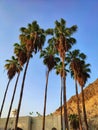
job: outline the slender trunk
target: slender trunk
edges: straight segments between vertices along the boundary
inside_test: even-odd
[[[48,83],[49,73],[49,69],[48,72],[46,74],[46,83],[45,92],[44,101],[44,105],[43,118],[43,125],[42,123],[43,127],[42,125],[42,130],[45,130],[45,120],[46,108],[47,95],[47,91]]]
[[[20,71],[17,76],[17,77],[14,89],[11,101],[9,110],[6,121],[4,130],[8,130],[7,129],[9,118],[11,111],[13,103],[13,101],[15,96],[17,85],[20,74]]]
[[[82,130],[84,130],[82,128],[82,124],[80,112],[79,101],[78,90],[77,81],[75,80],[76,93],[77,101],[77,107],[79,119],[79,129]]]
[[[27,61],[25,68],[24,74],[23,77],[21,89],[19,102],[18,105],[17,113],[15,123],[15,130],[17,130],[17,126],[18,122],[20,109],[23,95],[24,86],[26,75],[27,70],[30,58],[28,58]]]
[[[62,86],[63,88],[62,83],[62,76],[61,78],[61,93],[60,102],[61,114],[61,130],[63,130],[63,123],[62,110]]]
[[[69,130],[68,123],[68,118],[67,111],[67,107],[66,94],[66,89],[65,82],[65,78],[63,78],[63,98],[64,102],[63,100],[64,104],[64,116],[65,126],[65,130]]]
[[[64,118],[65,126],[65,130],[69,130],[68,121],[67,107],[67,103],[66,94],[66,79],[65,72],[65,68],[64,59],[66,58],[62,59],[63,69],[63,95],[64,109]]]
[[[2,112],[4,105],[6,96],[8,89],[11,79],[10,78],[7,84],[6,90],[5,91],[3,100],[0,112],[0,119],[1,117]]]
[[[83,109],[84,119],[86,130],[88,130],[87,115],[86,114],[85,102],[84,95],[83,87],[81,85],[82,98],[82,103]]]

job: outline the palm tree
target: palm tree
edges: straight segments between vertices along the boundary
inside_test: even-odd
[[[17,71],[16,62],[16,60],[14,56],[13,55],[11,60],[6,60],[7,64],[5,64],[5,68],[9,71],[7,73],[9,80],[7,84],[7,85],[4,95],[2,105],[1,104],[0,117],[1,117],[2,112],[5,101],[6,96],[10,82],[15,75]]]
[[[55,21],[55,27],[52,32],[52,29],[50,29],[48,30],[51,35],[52,33],[53,37],[52,39],[59,54],[62,62],[63,70],[63,95],[64,111],[64,115],[65,129],[69,130],[68,125],[68,119],[67,110],[67,106],[66,99],[67,101],[66,96],[66,74],[64,70],[65,69],[65,65],[64,64],[66,56],[66,51],[67,53],[76,42],[76,40],[72,37],[71,36],[75,31],[76,33],[77,27],[76,25],[75,25],[69,28],[66,27],[66,21],[63,19],[61,19],[59,23],[59,21]]]
[[[23,27],[20,29],[22,34],[18,37],[20,37],[20,47],[17,49],[19,50],[14,52],[18,52],[16,55],[18,58],[20,62],[24,57],[22,56],[21,58],[21,52],[24,52],[25,55],[26,53],[26,64],[23,77],[21,88],[20,96],[18,106],[16,118],[15,123],[15,130],[17,129],[17,127],[19,115],[21,104],[23,93],[25,80],[28,66],[29,64],[30,59],[32,56],[33,51],[35,53],[37,53],[40,49],[41,51],[43,44],[44,46],[45,39],[44,30],[41,28],[39,26],[36,21],[33,21],[32,24],[28,24],[28,27],[27,28]],[[22,51],[22,48],[20,52],[20,50],[21,46],[24,47]],[[25,51],[24,50],[25,48]]]
[[[52,44],[51,43],[48,47],[41,51],[41,53],[40,57],[43,57],[45,59],[43,61],[46,66],[47,66],[46,79],[45,93],[44,100],[44,105],[43,118],[42,130],[45,130],[45,121],[46,107],[47,95],[48,81],[50,71],[53,69],[59,60],[60,59],[55,57],[55,52],[54,48]]]
[[[18,73],[17,78],[15,84],[13,93],[10,105],[7,117],[5,125],[5,128],[3,129],[7,130],[7,129],[9,118],[11,111],[14,99],[16,91],[18,81],[20,74],[20,70],[21,72],[22,68],[18,62],[18,59],[16,59],[16,63],[17,73]]]
[[[18,58],[18,63],[19,61],[20,66],[22,66],[26,63],[27,59],[27,51],[25,45],[26,44],[22,44],[16,43],[14,45],[14,52],[17,58]]]
[[[90,76],[89,74],[90,70],[89,66],[91,65],[89,64],[85,64],[85,61],[83,60],[78,59],[80,58],[76,58],[75,61],[74,59],[72,63],[71,61],[71,66],[73,73],[74,71],[74,76],[77,80],[80,86],[81,86],[82,100],[83,111],[85,126],[86,126],[86,130],[88,130],[87,118],[86,113],[85,102],[84,97],[84,93],[83,88],[87,80]]]
[[[82,130],[82,123],[81,118],[79,105],[79,101],[78,90],[77,82],[78,78],[77,80],[78,76],[78,71],[81,71],[79,70],[79,66],[80,64],[79,59],[75,59],[71,62],[70,66],[71,70],[71,75],[74,77],[75,81],[76,97],[77,97],[77,107],[79,118],[79,124],[80,130]]]
[[[78,81],[81,87],[82,98],[82,102],[83,110],[84,119],[86,130],[88,130],[88,126],[87,119],[86,111],[85,102],[84,93],[83,89],[86,83],[88,78],[90,78],[90,75],[89,74],[91,71],[89,67],[90,67],[90,64],[86,64],[84,61],[81,61],[81,70],[78,77]]]
[[[26,63],[28,63],[27,60],[27,50],[25,46],[25,44],[21,44],[15,43],[14,46],[14,52],[17,58],[20,65],[21,66],[22,66]],[[19,108],[21,104],[20,102],[18,105],[18,107],[16,115],[15,126],[15,130],[17,129],[18,120],[19,116],[19,109],[21,108]],[[24,83],[21,85],[23,85],[21,89],[21,93],[19,94],[24,94],[22,93],[23,91]],[[28,64],[25,66],[28,67]],[[27,68],[24,70],[27,71]],[[22,97],[19,99],[22,100]],[[24,79],[23,80],[25,80],[25,76]],[[27,72],[23,72],[25,73]],[[26,75],[27,74],[25,74],[25,75]],[[26,81],[24,81],[24,82],[25,82]]]
[[[77,103],[77,107],[79,119],[79,124],[80,130],[82,130],[82,124],[80,112],[79,103],[78,91],[77,80],[79,79],[77,79],[79,71],[81,70],[79,70],[80,66],[80,59],[83,60],[87,59],[86,58],[86,55],[84,53],[80,53],[80,50],[76,50],[72,51],[71,50],[68,54],[67,52],[67,56],[66,59],[69,64],[70,62],[70,67],[71,75],[75,80],[75,87],[76,91]]]
[[[62,98],[63,94],[62,96],[63,92],[62,94],[63,90],[63,81],[62,83],[63,75],[63,71],[62,62],[59,62],[55,67],[57,76],[59,74],[61,78],[61,87],[60,98],[60,102],[61,116],[61,130],[63,130],[63,121],[62,108],[62,104],[63,106],[62,102]],[[69,70],[65,70],[65,72],[67,71]],[[66,64],[65,65],[66,67]]]

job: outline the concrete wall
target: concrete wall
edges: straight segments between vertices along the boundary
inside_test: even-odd
[[[30,130],[30,117],[20,117],[19,120],[18,127],[22,128],[24,130]],[[14,128],[15,120],[15,118],[10,118],[8,125],[8,129],[11,128],[11,129]],[[0,122],[0,128],[4,128],[5,124],[6,118],[4,118],[2,119],[1,117]]]
[[[45,130],[52,130],[53,126],[54,127],[58,130],[60,130],[61,126],[60,125],[60,116],[55,116],[51,115],[46,117]],[[41,130],[42,128],[42,122],[43,118],[41,117],[34,117],[36,118],[32,118],[32,130]]]
[[[44,119],[40,116],[36,117],[32,117],[28,116],[26,117],[20,117],[19,120],[18,127],[22,128],[24,130],[41,130],[42,128],[42,121]],[[45,127],[46,129],[44,130],[52,130],[53,126],[54,127],[58,130],[60,130],[61,126],[60,128],[60,116],[56,116],[51,115],[49,116],[46,117],[46,121],[45,125],[46,123]],[[15,120],[15,118],[10,118],[8,128],[14,128]],[[1,130],[1,128],[4,128],[5,123],[6,119],[5,118],[1,118],[0,120],[0,130]]]
[[[22,128],[24,130],[42,130],[42,122],[43,118],[41,116],[35,117],[26,116],[24,117],[20,117],[19,120],[18,127]],[[45,130],[52,130],[52,128],[54,128],[55,126],[56,130],[61,130],[60,120],[60,116],[55,116],[51,115],[46,117]],[[88,121],[89,126],[89,130],[98,130],[98,117],[94,117],[96,118],[93,118],[89,120]],[[14,116],[13,118],[10,118],[8,128],[14,128],[15,120]],[[6,118],[1,118],[0,121],[0,130],[3,130],[5,125]]]

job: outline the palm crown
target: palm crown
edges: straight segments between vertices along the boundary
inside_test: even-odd
[[[32,24],[28,24],[28,27],[26,28],[24,27],[20,28],[21,33],[19,37],[20,37],[21,44],[26,46],[27,52],[30,53],[35,52],[35,53],[40,50],[41,50],[43,45],[44,45],[45,39],[45,37],[44,30],[41,28],[40,27],[37,23],[37,21],[33,21]]]
[[[16,72],[21,72],[19,71],[23,69],[22,68],[18,62],[18,59],[13,56],[12,55],[12,59],[10,60],[6,60],[7,64],[6,62],[5,67],[8,71],[7,74],[10,80],[11,78],[12,80],[13,76],[15,76]]]
[[[58,63],[60,59],[57,57],[55,57],[56,52],[55,51],[52,44],[49,45],[49,46],[42,51],[41,52],[40,58],[41,57],[45,58],[44,59],[43,61],[46,66],[48,67],[49,71],[52,70],[57,63],[57,61]]]

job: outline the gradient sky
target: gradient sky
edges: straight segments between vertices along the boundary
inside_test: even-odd
[[[73,35],[76,39],[77,43],[74,47],[74,49],[79,49],[87,55],[87,63],[91,63],[91,77],[88,81],[86,85],[86,86],[91,83],[98,78],[98,52],[97,54],[98,48],[98,44],[97,46],[98,40],[98,0],[43,0],[0,0],[0,49],[0,102],[0,106],[2,105],[1,104],[8,79],[6,72],[4,68],[5,61],[6,59],[10,59],[13,54],[13,44],[20,41],[18,37],[20,33],[19,29],[24,26],[25,28],[29,22],[30,23],[35,20],[37,20],[37,21],[40,26],[41,27],[45,29],[47,28],[54,27],[54,21],[56,20],[60,20],[60,18],[64,18],[67,22],[67,27],[69,27],[75,24],[79,27],[78,28],[77,32]],[[39,59],[39,54],[37,54],[30,62],[29,68],[28,69],[24,92],[21,109],[20,114],[21,115],[29,115],[29,112],[34,112],[34,113],[38,112],[42,114],[43,112],[43,102],[44,96],[45,80],[45,76],[46,68],[43,64],[42,59]],[[53,112],[59,107],[60,103],[59,97],[60,91],[60,77],[55,75],[55,71],[50,72],[49,81],[48,91],[47,106],[47,114]],[[9,106],[10,100],[12,93],[16,76],[12,81],[9,88],[2,116],[6,116]],[[74,83],[74,82],[70,77],[70,75],[68,75],[67,80],[67,99],[68,99],[73,95],[75,94]],[[19,97],[19,93],[22,79],[22,74],[18,84],[18,89],[15,98],[12,110],[13,109],[17,108],[18,101]]]

